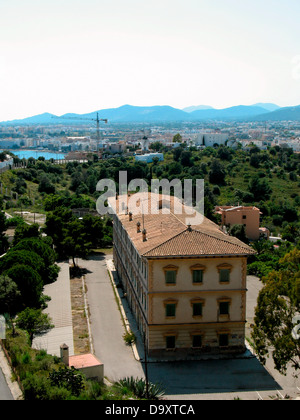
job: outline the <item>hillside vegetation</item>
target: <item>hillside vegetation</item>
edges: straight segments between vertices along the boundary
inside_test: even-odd
[[[99,194],[96,190],[97,183],[100,179],[109,178],[119,182],[119,171],[128,171],[128,183],[133,179],[144,178],[150,186],[151,178],[168,179],[205,179],[205,213],[208,218],[215,219],[213,209],[215,205],[257,205],[262,212],[262,224],[275,235],[289,230],[288,225],[293,224],[293,228],[299,228],[300,155],[290,150],[277,147],[262,152],[255,146],[248,151],[231,149],[226,147],[209,148],[199,151],[192,148],[186,150],[183,146],[172,151],[165,150],[165,161],[148,164],[135,161],[133,157],[116,157],[101,161],[95,156],[87,163],[79,164],[75,162],[60,166],[41,160],[28,159],[27,169],[18,169],[1,174],[6,211],[18,211],[23,210],[43,212],[51,211],[60,206],[67,208],[86,208],[95,209],[95,204]]]

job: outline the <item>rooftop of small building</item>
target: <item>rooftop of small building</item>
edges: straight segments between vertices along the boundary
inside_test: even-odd
[[[102,365],[102,363],[92,354],[85,354],[81,355],[69,356],[69,366],[72,367],[72,366],[76,369],[86,368],[91,367]]]
[[[217,213],[225,211],[225,212],[232,211],[260,211],[260,209],[254,206],[241,206],[237,205],[239,206],[217,206],[215,209]]]

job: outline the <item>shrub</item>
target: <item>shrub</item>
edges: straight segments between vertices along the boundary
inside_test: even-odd
[[[135,343],[136,341],[136,337],[134,333],[132,332],[126,332],[123,336],[123,338],[126,344],[127,345],[129,346]]]
[[[137,378],[135,379],[132,377],[128,377],[116,383],[116,387],[123,389],[127,389],[131,391],[137,397],[142,399],[147,398],[147,393],[146,380]],[[154,384],[150,382],[148,384],[148,398],[152,400],[156,400],[161,398],[165,395],[165,391],[162,384]]]

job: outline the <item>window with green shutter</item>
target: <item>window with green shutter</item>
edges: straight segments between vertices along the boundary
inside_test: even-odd
[[[199,284],[203,283],[203,270],[193,270],[193,284]]]
[[[202,316],[202,303],[193,303],[193,316]]]
[[[177,273],[178,272],[169,270],[165,272],[165,276],[166,284],[176,284],[176,279]]]
[[[230,306],[229,302],[220,302],[219,305],[219,311],[220,315],[229,315],[229,306]]]
[[[229,283],[230,281],[230,270],[228,269],[221,269],[220,272],[220,282],[223,283]]]
[[[166,317],[175,317],[176,313],[176,304],[167,304],[166,307]]]

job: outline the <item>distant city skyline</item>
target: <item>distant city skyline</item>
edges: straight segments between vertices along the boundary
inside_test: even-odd
[[[220,109],[240,105],[251,105],[262,102],[274,103],[282,107],[300,105],[300,28],[298,24],[300,13],[299,0],[266,0],[262,2],[255,0],[216,0],[212,2],[205,0],[146,0],[142,2],[135,0],[46,0],[42,2],[35,0],[0,0],[0,121],[17,119],[48,112],[59,116],[69,112],[81,114],[109,108],[116,108],[126,104],[137,106],[167,105],[180,109],[192,106],[207,105]]]

